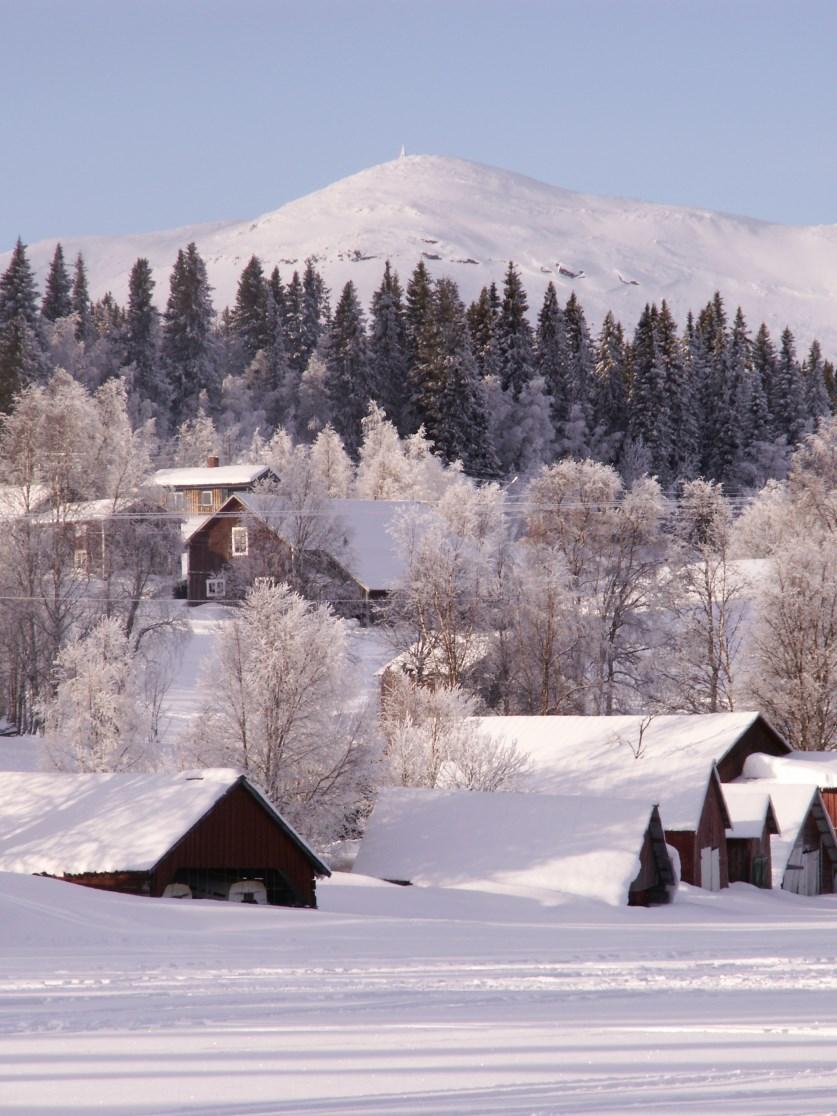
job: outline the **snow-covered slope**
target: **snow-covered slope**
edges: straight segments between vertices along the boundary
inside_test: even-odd
[[[837,319],[833,311],[837,289],[837,226],[791,227],[693,209],[598,197],[571,192],[510,172],[447,157],[409,156],[365,170],[253,220],[209,224],[129,237],[63,240],[66,257],[84,252],[94,296],[110,289],[119,301],[126,298],[128,273],[137,256],[146,256],[153,266],[160,302],[166,299],[168,273],[178,248],[194,239],[207,262],[217,308],[232,303],[241,270],[254,253],[270,268],[277,263],[285,279],[311,255],[334,292],[353,279],[366,305],[389,258],[404,280],[422,257],[433,274],[455,277],[465,299],[472,299],[488,280],[500,281],[509,258],[518,264],[536,309],[546,282],[554,280],[563,299],[575,288],[594,325],[611,308],[631,329],[646,301],[667,299],[681,323],[688,308],[700,308],[719,288],[732,308],[740,304],[753,328],[764,319],[775,332],[790,323],[802,347],[818,335],[829,355],[837,354]],[[31,245],[31,258],[41,279],[54,249],[54,240]],[[0,267],[6,267],[9,252],[0,256]]]

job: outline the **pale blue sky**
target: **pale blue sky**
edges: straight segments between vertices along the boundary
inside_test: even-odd
[[[353,172],[396,156],[402,141],[411,153],[448,154],[509,168],[569,189],[715,208],[792,223],[837,222],[837,85],[837,1],[828,0],[303,0],[0,0],[0,251],[21,234],[27,242],[76,234],[145,231],[207,220],[253,217]]]

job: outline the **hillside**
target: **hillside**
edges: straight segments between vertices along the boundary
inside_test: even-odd
[[[360,172],[253,220],[199,225],[129,237],[64,239],[66,257],[84,252],[94,298],[110,289],[118,300],[126,299],[128,273],[137,256],[146,256],[153,266],[160,304],[165,301],[169,270],[179,247],[194,239],[206,261],[217,309],[233,302],[239,274],[251,255],[257,254],[269,269],[277,263],[285,280],[312,255],[333,292],[351,278],[366,305],[388,258],[405,281],[420,257],[434,274],[454,277],[468,301],[490,280],[500,281],[509,258],[519,266],[536,312],[544,287],[552,279],[564,300],[575,288],[594,326],[610,308],[632,329],[644,303],[667,298],[679,322],[720,288],[729,306],[741,305],[753,330],[764,319],[775,333],[789,323],[801,349],[819,336],[828,357],[837,354],[837,226],[786,226],[694,209],[578,194],[507,171],[446,157],[407,156]],[[31,244],[29,254],[41,282],[56,242]],[[6,268],[9,252],[0,255],[0,268]]]

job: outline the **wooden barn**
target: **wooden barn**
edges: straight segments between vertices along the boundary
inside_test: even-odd
[[[0,773],[0,871],[45,875],[100,889],[157,897],[217,899],[302,907],[316,907],[316,878],[330,875],[328,868],[250,781],[234,770],[217,769],[168,775]]]
[[[401,513],[415,504],[403,501],[329,500],[323,508],[313,513],[317,523],[316,538],[304,552],[292,543],[302,517],[288,516],[285,498],[273,495],[240,493],[231,496],[218,510],[200,522],[190,533],[186,545],[188,600],[194,604],[211,599],[238,599],[256,578],[288,579],[292,562],[304,567],[311,597],[336,601],[338,611],[346,615],[365,617],[372,602],[385,598],[403,575],[405,565],[391,528]]]
[[[724,784],[723,792],[733,827],[727,831],[728,869],[730,883],[742,882],[766,889],[772,888],[771,836],[778,836],[780,831],[769,793],[758,784],[744,783]]]
[[[645,906],[669,902],[677,883],[657,807],[647,801],[495,792],[393,788],[379,793],[355,862],[353,871],[404,884],[493,891],[535,892],[552,891],[616,905]]]
[[[531,763],[526,789],[542,793],[593,796],[648,797],[658,803],[666,825],[666,840],[678,850],[683,881],[713,890],[728,886],[727,832],[733,827],[722,792],[721,779],[728,781],[740,775],[749,752],[773,750],[777,755],[790,752],[788,745],[757,712],[696,715],[483,717],[473,719],[480,733],[504,745],[515,744]]]

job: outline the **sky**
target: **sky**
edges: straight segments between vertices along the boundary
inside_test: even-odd
[[[143,232],[206,221],[252,218],[350,174],[396,157],[403,142],[409,153],[451,155],[509,169],[571,190],[696,206],[796,224],[837,223],[837,97],[833,53],[837,35],[837,2],[821,0],[257,0],[0,0],[0,98],[3,142],[0,148],[0,252],[21,236],[27,242],[80,235]]]

